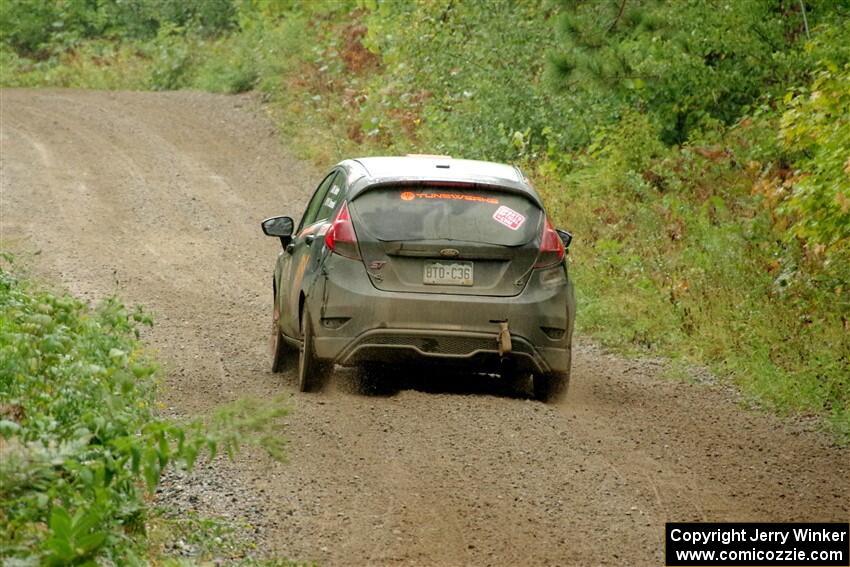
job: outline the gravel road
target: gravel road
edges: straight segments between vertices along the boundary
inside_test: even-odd
[[[336,565],[662,565],[664,521],[847,521],[850,515],[850,453],[808,426],[744,408],[730,392],[698,372],[688,381],[668,379],[664,361],[622,359],[579,340],[569,400],[556,407],[539,404],[508,388],[471,376],[399,377],[402,387],[391,396],[365,395],[350,387],[343,373],[320,395],[297,394],[293,370],[277,376],[266,369],[271,271],[279,244],[261,234],[258,220],[276,214],[299,215],[320,172],[286,152],[261,105],[251,96],[226,97],[192,92],[147,93],[4,89],[0,94],[0,170],[2,247],[20,252],[36,275],[93,301],[114,293],[148,307],[158,324],[144,336],[163,363],[162,412],[177,416],[202,415],[218,404],[247,395],[266,397],[289,392],[291,412],[279,430],[289,441],[287,463],[275,463],[255,452],[242,453],[235,461],[206,464],[187,478],[170,478],[159,497],[163,504],[246,521],[261,553]]]

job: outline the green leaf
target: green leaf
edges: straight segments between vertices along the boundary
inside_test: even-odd
[[[71,518],[65,509],[57,506],[52,509],[49,521],[49,526],[51,531],[55,537],[61,540],[68,540],[72,535],[72,522]]]
[[[75,549],[78,556],[88,556],[92,555],[103,545],[107,538],[107,534],[103,532],[98,532],[85,535],[77,538],[75,542]]]

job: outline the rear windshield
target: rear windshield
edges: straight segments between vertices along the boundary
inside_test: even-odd
[[[375,238],[382,241],[449,240],[487,243],[508,246],[518,246],[531,241],[537,235],[541,211],[534,203],[521,195],[490,190],[465,189],[434,187],[399,187],[374,189],[359,196],[351,204],[357,228],[364,228]]]

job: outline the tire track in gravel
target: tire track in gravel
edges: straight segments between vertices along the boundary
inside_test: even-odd
[[[161,501],[168,505],[249,522],[261,553],[321,561],[325,565],[538,565],[661,564],[665,520],[847,521],[850,516],[850,453],[806,425],[743,409],[730,392],[717,384],[666,380],[664,362],[624,360],[583,342],[577,347],[571,396],[562,406],[545,406],[476,376],[399,377],[405,386],[393,396],[365,396],[346,386],[346,373],[338,373],[335,387],[320,395],[297,395],[293,372],[271,375],[266,362],[270,270],[279,245],[259,233],[258,220],[275,213],[299,214],[320,172],[287,154],[259,103],[250,96],[227,97],[190,92],[146,93],[16,89],[0,91],[0,246],[22,252],[39,276],[92,300],[113,294],[148,307],[158,324],[144,336],[164,364],[163,412],[177,416],[203,415],[218,404],[246,395],[266,397],[290,391],[292,411],[279,432],[289,440],[288,463],[273,463],[255,452],[203,465],[189,477],[168,479]]]

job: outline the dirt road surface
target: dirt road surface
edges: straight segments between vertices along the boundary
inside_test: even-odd
[[[288,154],[259,104],[252,98],[190,93],[112,93],[56,90],[4,90],[0,96],[0,166],[2,170],[2,247],[22,252],[36,275],[93,301],[116,292],[127,301],[146,305],[158,323],[146,337],[165,367],[160,397],[165,414],[202,415],[218,404],[247,395],[266,397],[289,391],[292,411],[279,430],[289,441],[287,464],[251,452],[203,467],[187,479],[166,486],[162,501],[248,522],[261,553],[336,565],[535,565],[662,564],[664,521],[847,521],[850,516],[850,454],[806,426],[742,408],[731,393],[716,384],[666,379],[663,362],[623,360],[582,342],[577,350],[570,399],[558,406],[546,406],[476,377],[409,379],[394,396],[369,396],[337,384],[320,395],[296,394],[294,372],[275,375],[266,369],[271,267],[280,245],[260,233],[258,221],[274,214],[299,214],[320,172]]]

